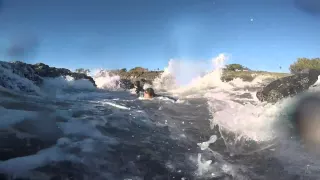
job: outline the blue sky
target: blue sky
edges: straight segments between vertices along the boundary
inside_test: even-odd
[[[94,68],[131,68],[137,66],[141,66],[153,69],[159,68],[163,69],[171,58],[183,59],[190,61],[202,61],[209,60],[222,52],[232,56],[228,63],[239,63],[254,69],[279,71],[279,65],[286,71],[289,65],[299,57],[320,57],[320,24],[319,3],[313,4],[317,0],[163,0],[159,1],[155,0],[56,0],[52,1],[40,0],[0,0],[0,59],[10,60],[19,59],[32,63],[43,62],[53,66],[70,68],[72,69],[81,67]],[[24,48],[23,53],[14,53],[19,51],[19,46]]]

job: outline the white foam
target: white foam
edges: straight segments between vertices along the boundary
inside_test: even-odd
[[[209,146],[209,145],[213,143],[217,140],[217,136],[216,135],[212,135],[208,141],[200,143],[198,143],[198,146],[200,146],[201,150],[206,150]]]
[[[72,77],[71,76],[67,76],[65,77],[49,78],[45,78],[42,88],[46,90],[59,89],[73,89],[88,90],[92,90],[96,89],[94,86],[90,81],[86,79],[82,79],[76,80]]]
[[[101,89],[112,90],[116,90],[120,89],[120,76],[115,75],[113,76],[106,70],[96,70],[93,75],[95,83],[96,83],[97,87]]]
[[[162,101],[165,101],[175,103],[176,101],[167,97],[163,96],[158,96],[160,97],[156,97],[154,98]]]
[[[252,82],[245,82],[241,79],[237,78],[229,82],[221,82],[222,70],[228,57],[222,54],[212,59],[211,62],[206,64],[211,64],[210,68],[201,69],[210,72],[204,75],[199,71],[196,68],[200,66],[188,63],[185,65],[183,61],[177,61],[171,60],[168,67],[160,77],[155,82],[157,86],[165,85],[160,88],[165,88],[174,94],[188,98],[195,98],[204,97],[208,99],[208,107],[213,117],[210,121],[212,126],[219,125],[220,130],[231,132],[235,134],[234,142],[226,142],[230,146],[229,150],[240,151],[237,147],[231,147],[232,146],[238,146],[237,142],[241,139],[249,140],[253,140],[257,142],[262,142],[274,140],[275,136],[273,130],[273,126],[277,119],[276,115],[285,103],[281,102],[275,105],[259,103],[256,98],[255,93],[244,90],[240,88],[251,87],[255,87],[263,84],[265,79],[270,78],[269,76],[256,76]],[[241,98],[240,101],[246,101],[245,105],[233,101],[237,98],[234,96],[243,94],[245,93],[252,93],[253,100],[249,98],[247,99]],[[183,77],[184,73],[188,73],[192,69],[196,69],[191,72],[193,77],[188,78],[186,83],[180,83],[180,77]],[[166,80],[168,80],[170,86],[168,89],[166,85]],[[236,90],[236,88],[240,89],[242,90]]]
[[[159,91],[164,90],[170,90],[176,88],[177,88],[176,82],[174,75],[171,74],[169,68],[165,68],[164,72],[158,77],[154,79],[153,84],[153,88]],[[170,63],[169,61],[169,65],[170,67]]]
[[[87,123],[80,120],[77,120],[73,119],[66,122],[62,122],[58,123],[59,126],[62,131],[67,135],[75,135],[86,136],[96,138],[104,138],[105,136],[100,133],[91,123]]]
[[[105,101],[103,102],[102,103],[102,104],[106,104],[112,106],[113,107],[117,107],[115,108],[121,109],[130,110],[130,108],[120,105],[110,102]]]
[[[197,174],[198,176],[202,176],[210,170],[211,170],[211,167],[210,166],[212,162],[212,160],[204,160],[202,159],[202,155],[200,154],[198,154],[197,165],[198,165]]]
[[[145,83],[143,87],[143,89],[152,88],[153,88],[151,84]]]
[[[57,162],[65,160],[75,160],[74,156],[69,155],[65,155],[59,148],[55,147],[50,148],[39,151],[37,154],[27,156],[10,159],[6,161],[0,162],[0,172],[4,172],[6,173],[13,174],[26,173],[26,172],[53,162]]]
[[[39,87],[34,84],[33,82],[26,78],[24,78],[16,74],[12,73],[13,72],[6,68],[5,69],[2,65],[4,64],[0,64],[0,86],[6,88],[10,89],[14,91],[22,92],[26,93],[30,92],[31,93],[41,94],[40,91]]]
[[[249,139],[257,141],[265,141],[273,139],[274,135],[271,133],[273,128],[272,126],[275,120],[276,120],[274,116],[278,111],[280,109],[276,106],[268,105],[263,106],[263,105],[256,106],[251,104],[247,104],[243,105],[232,101],[228,101],[225,105],[222,110],[216,109],[215,105],[215,101],[209,101],[209,106],[214,118],[210,121],[214,124],[218,125],[224,129],[232,132]]]

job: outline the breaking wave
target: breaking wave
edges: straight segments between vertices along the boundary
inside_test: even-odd
[[[120,89],[120,76],[115,75],[111,75],[109,71],[105,70],[95,70],[93,74],[91,75],[93,76],[98,88],[102,89],[111,90],[115,90]]]

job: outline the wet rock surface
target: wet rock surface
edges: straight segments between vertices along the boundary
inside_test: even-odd
[[[88,76],[85,74],[80,73],[76,73],[64,68],[59,68],[51,67],[45,64],[41,63],[36,63],[38,64],[30,65],[34,70],[36,74],[42,77],[49,77],[53,78],[63,76],[70,76],[74,78],[76,80],[82,79],[86,79],[93,83],[96,86],[95,82],[92,77]]]
[[[6,62],[0,61],[0,86],[8,89],[25,92],[27,93],[38,94],[39,90],[38,86],[42,85],[43,81],[43,78],[54,78],[64,76],[62,77],[70,76],[77,80],[82,79],[86,79],[93,83],[94,86],[96,86],[95,82],[92,77],[86,75],[81,73],[76,73],[64,68],[59,68],[51,67],[47,65],[42,63],[34,64],[35,65],[24,63],[19,61],[11,62]]]
[[[261,90],[257,92],[256,96],[259,100],[263,102],[264,101],[274,103],[286,97],[292,96],[302,92],[306,90],[311,86],[318,80],[318,76],[320,75],[320,71],[316,70],[309,70],[308,72],[297,74],[290,76],[281,78],[276,80],[272,82],[266,86]]]

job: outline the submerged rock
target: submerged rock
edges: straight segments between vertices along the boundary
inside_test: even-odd
[[[256,96],[261,102],[265,101],[273,103],[283,98],[295,95],[302,92],[306,90],[318,80],[318,76],[320,75],[320,71],[312,69],[313,70],[308,70],[308,72],[297,74],[290,76],[284,77],[276,80],[272,82],[266,86],[261,90],[257,92]]]

